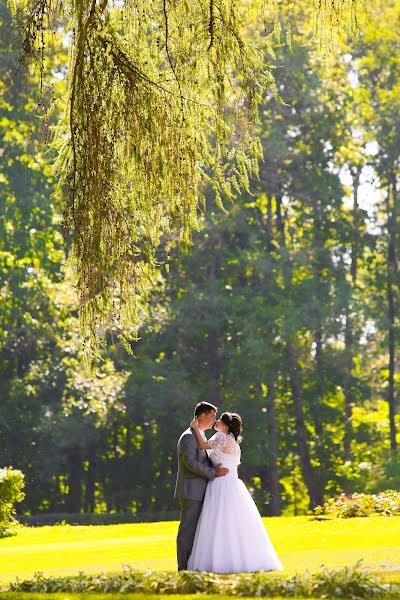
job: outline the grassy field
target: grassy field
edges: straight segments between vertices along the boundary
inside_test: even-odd
[[[176,570],[175,541],[178,522],[154,523],[101,526],[59,526],[36,528],[23,528],[17,536],[0,540],[0,584],[6,584],[16,578],[30,578],[37,571],[42,571],[47,575],[68,575],[84,571],[90,573],[120,571],[122,563],[129,564],[138,569]],[[330,568],[340,568],[363,560],[363,569],[379,574],[387,581],[400,583],[400,517],[377,517],[322,521],[313,521],[306,517],[281,517],[265,519],[267,529],[288,574],[318,570],[323,566]],[[56,600],[61,600],[67,596],[60,595]]]

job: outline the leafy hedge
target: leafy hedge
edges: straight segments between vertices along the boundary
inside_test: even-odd
[[[377,514],[389,516],[400,516],[400,492],[393,490],[389,490],[372,495],[360,493],[355,493],[350,496],[343,494],[336,498],[331,498],[321,506],[314,509],[315,516],[324,515],[332,515],[339,518],[362,517],[367,517],[373,514]]]
[[[242,596],[283,596],[287,597],[300,596],[356,598],[386,597],[391,595],[399,597],[400,587],[382,583],[379,579],[360,570],[360,562],[355,565],[339,570],[326,570],[313,574],[286,576],[282,574],[261,572],[229,575],[220,575],[201,572],[158,572],[152,571],[142,572],[125,565],[123,572],[113,575],[92,575],[81,573],[76,576],[59,578],[47,577],[38,572],[32,580],[16,580],[1,591],[52,593],[56,592],[71,593],[83,592],[114,593],[181,594],[201,593]]]
[[[17,521],[14,519],[15,511],[15,503],[20,502],[24,499],[25,495],[23,491],[24,485],[24,474],[19,470],[14,470],[12,467],[0,469],[0,538],[9,536],[14,534],[18,525]]]

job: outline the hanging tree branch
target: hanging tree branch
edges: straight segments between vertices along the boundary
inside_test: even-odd
[[[158,279],[156,251],[171,236],[188,244],[197,225],[198,210],[204,204],[203,191],[205,182],[211,185],[221,206],[223,197],[231,199],[243,188],[248,189],[250,176],[256,173],[262,152],[257,134],[258,106],[267,86],[274,88],[273,76],[266,61],[267,51],[272,52],[272,39],[265,34],[265,14],[269,14],[275,31],[279,29],[278,0],[253,0],[249,19],[249,3],[244,0],[196,0],[192,2],[157,0],[125,0],[122,4],[104,0],[72,0],[61,4],[69,16],[72,44],[69,72],[69,100],[66,114],[58,129],[59,156],[56,167],[59,178],[58,192],[66,205],[65,222],[73,241],[70,257],[75,266],[80,297],[80,315],[87,356],[95,357],[108,326],[117,328],[129,337],[139,326],[150,291]],[[26,60],[35,59],[42,74],[44,54],[36,51],[41,42],[38,35],[57,8],[47,0],[34,0],[27,3],[21,27],[24,38],[22,53]],[[335,30],[347,23],[354,29],[360,0],[319,0],[314,7],[317,33]]]

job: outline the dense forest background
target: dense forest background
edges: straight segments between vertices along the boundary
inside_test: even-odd
[[[272,64],[281,102],[267,91],[260,113],[264,157],[259,174],[234,203],[216,207],[211,193],[192,247],[183,247],[171,239],[167,255],[159,253],[159,277],[143,327],[130,355],[119,340],[117,327],[109,329],[101,365],[90,375],[82,367],[76,294],[65,259],[70,242],[62,224],[62,209],[53,193],[57,173],[51,168],[56,150],[47,150],[35,89],[29,86],[18,63],[17,33],[5,1],[1,0],[0,197],[0,464],[21,469],[26,475],[26,498],[19,510],[27,514],[96,512],[161,513],[178,509],[173,498],[176,468],[176,441],[190,420],[195,403],[207,399],[223,410],[239,411],[244,421],[241,474],[263,514],[298,514],[341,492],[376,491],[400,486],[398,390],[399,297],[400,47],[400,2],[371,2],[371,19],[359,38],[342,44],[340,51],[324,57],[302,34],[308,19],[306,11],[292,33],[291,44],[277,42]],[[53,96],[50,128],[63,108],[68,39],[56,36],[47,69],[55,74],[55,86],[44,92]]]

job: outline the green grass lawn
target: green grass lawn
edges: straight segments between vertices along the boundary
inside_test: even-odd
[[[59,526],[36,528],[22,528],[17,536],[0,540],[0,584],[6,584],[16,578],[31,578],[36,571],[42,571],[47,575],[69,575],[84,571],[89,573],[120,571],[122,563],[129,564],[138,569],[176,570],[175,541],[178,522],[162,522],[160,523],[132,524],[104,526]],[[318,570],[323,566],[330,568],[340,568],[363,559],[363,568],[381,575],[387,581],[400,583],[400,517],[376,517],[321,521],[313,521],[306,517],[281,517],[264,519],[267,529],[288,574]],[[59,595],[59,600],[67,596]]]

